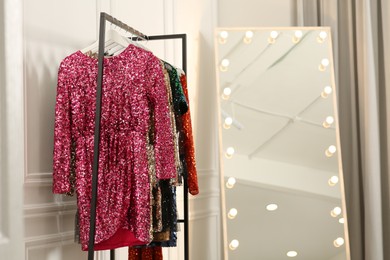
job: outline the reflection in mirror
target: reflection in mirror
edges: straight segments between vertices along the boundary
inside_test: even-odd
[[[329,28],[289,28],[255,29],[218,29],[216,33],[216,53],[220,123],[220,146],[224,207],[225,252],[230,260],[250,260],[254,259],[278,260],[294,258],[312,260],[343,260],[348,259],[345,206],[344,204],[337,113],[330,33]]]

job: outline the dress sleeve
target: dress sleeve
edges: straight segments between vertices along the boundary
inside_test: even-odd
[[[174,67],[165,61],[164,64],[169,74],[171,91],[172,94],[173,104],[175,115],[180,116],[184,115],[188,110],[188,104],[182,88],[178,73]]]
[[[165,79],[162,66],[159,60],[154,55],[150,60],[148,66],[148,72],[150,83],[149,95],[153,108],[152,107],[154,122],[154,147],[156,171],[157,178],[162,179],[166,179],[175,178],[177,173],[176,172],[172,128],[168,105],[169,107],[168,101],[167,88],[165,84]]]
[[[71,192],[70,171],[71,173],[71,130],[70,87],[72,83],[70,79],[70,76],[65,62],[63,61],[60,66],[58,73],[57,91],[55,109],[54,143],[53,160],[53,188],[52,186],[53,193],[67,193]]]
[[[180,79],[184,94],[187,100],[188,106],[188,111],[182,116],[184,136],[185,155],[185,159],[187,167],[188,175],[188,181],[189,193],[192,195],[197,195],[199,192],[197,173],[195,157],[195,152],[193,136],[192,131],[191,117],[190,112],[188,92],[187,85],[187,80],[185,74],[181,74]]]

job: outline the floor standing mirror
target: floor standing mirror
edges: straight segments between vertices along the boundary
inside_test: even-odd
[[[349,260],[347,221],[345,206],[338,123],[331,35],[329,28],[291,28],[218,28],[215,34],[218,105],[219,109],[221,181],[224,216],[225,259],[234,260],[281,260],[285,259],[320,260]]]

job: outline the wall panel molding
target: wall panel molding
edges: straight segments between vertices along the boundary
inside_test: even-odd
[[[192,222],[202,219],[212,218],[220,216],[219,215],[219,211],[217,210],[209,210],[205,209],[207,210],[202,210],[194,212],[190,212],[189,217],[189,221]]]
[[[214,174],[217,172],[198,172],[198,181],[199,181],[207,179],[214,179],[219,181],[220,180],[219,175],[220,174]]]
[[[70,232],[65,232],[61,233],[48,235],[29,237],[25,239],[25,244],[27,251],[28,249],[43,248],[48,248],[56,246],[60,246],[66,244],[73,244],[74,242],[74,231],[68,231]]]
[[[5,191],[7,186],[5,182],[5,171],[3,166],[5,162],[4,161],[4,157],[6,152],[4,148],[3,149],[6,137],[4,130],[4,126],[0,123],[0,210],[1,209],[5,208],[5,203],[6,203],[5,199],[6,195]],[[3,122],[5,121],[5,111],[6,107],[3,105],[5,101],[5,91],[3,86],[5,85],[5,41],[2,36],[0,40],[0,101],[0,122]],[[4,236],[3,231],[4,233],[5,219],[4,212],[0,212],[0,245],[8,243],[8,240]],[[5,27],[4,23],[5,23],[4,19],[0,19],[0,35],[3,36],[5,32],[4,31]],[[4,0],[0,4],[0,17],[4,17],[4,11],[5,7],[4,4]]]
[[[24,206],[24,214],[25,218],[38,217],[42,217],[50,215],[54,215],[73,214],[76,212],[77,208],[76,202],[74,201],[72,202],[50,203],[31,205]]]
[[[23,66],[23,0],[4,0],[0,2],[1,10],[1,20],[0,24],[2,33],[1,38],[1,62],[2,71],[0,105],[1,119],[0,123],[1,135],[1,154],[0,175],[1,173],[0,192],[1,207],[0,214],[0,254],[2,259],[24,259],[24,251],[19,249],[23,246],[23,214],[22,210],[23,200],[23,179],[25,167],[24,122],[24,111]]]
[[[163,9],[164,15],[164,33],[167,34],[171,34],[175,32],[175,17],[176,17],[174,5],[173,0],[164,0],[164,11]]]
[[[164,22],[163,20],[164,28],[164,34],[171,34],[175,33],[175,13],[173,0],[164,0],[163,3],[163,16]],[[181,53],[181,44],[179,45],[176,40],[166,40],[168,41],[163,41],[164,47],[164,58],[168,61],[174,62],[176,66],[181,66],[181,58],[179,59],[177,53]],[[178,58],[180,61],[180,63],[176,63]],[[177,48],[179,47],[180,49]]]
[[[70,245],[75,243],[74,240],[74,232],[66,232],[53,235],[51,235],[39,236],[27,238],[25,240],[25,254],[26,260],[29,260],[32,252],[34,250],[40,250],[53,248],[58,247],[62,247],[65,245]]]
[[[112,14],[113,10],[113,5],[114,5],[112,0],[96,0],[96,40],[98,40],[99,35],[100,17],[100,12],[105,12],[109,14]]]
[[[197,169],[198,177],[205,174],[211,174],[216,173],[219,171],[215,168],[207,168],[203,169],[199,168]]]
[[[189,197],[189,201],[194,201],[207,200],[212,198],[216,198],[219,199],[220,195],[220,193],[215,191],[209,191],[207,192],[200,192],[198,195],[194,196],[190,195]],[[179,198],[176,200],[181,201],[182,201],[182,198]]]
[[[41,184],[46,186],[52,184],[52,173],[45,172],[39,173],[28,173],[26,170],[25,176],[24,183],[28,185],[39,185]]]
[[[48,180],[42,181],[44,180],[35,180],[29,179],[24,182],[24,187],[38,187],[36,188],[43,187],[52,187],[52,180],[46,179]]]
[[[208,238],[206,239],[207,245],[210,248],[214,248],[217,250],[211,251],[215,253],[214,257],[208,254],[207,259],[221,259],[221,252],[220,247],[221,249],[220,229],[219,218],[220,220],[219,214],[213,213],[209,213],[211,214],[206,214],[200,215],[192,220],[191,221],[191,226],[197,226],[196,222],[200,222],[201,223],[197,225],[202,225],[201,221],[207,220],[209,228],[210,227],[215,227],[215,229],[208,229]],[[198,248],[190,248],[191,255],[192,259],[194,254],[193,252]],[[199,247],[204,247],[205,245],[203,243],[199,243]],[[215,245],[211,244],[215,242]]]

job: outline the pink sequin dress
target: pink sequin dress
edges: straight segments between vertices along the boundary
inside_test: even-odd
[[[147,136],[150,120],[154,120],[154,147],[156,176],[160,179],[167,179],[176,177],[173,139],[168,107],[168,100],[163,70],[160,61],[150,52],[130,44],[123,52],[116,56],[104,59],[99,168],[98,177],[98,193],[95,244],[95,250],[108,249],[124,246],[144,244],[150,242],[150,193],[147,148]],[[55,115],[53,185],[53,193],[68,193],[75,189],[79,213],[80,239],[83,251],[88,249],[90,212],[91,186],[94,137],[97,66],[97,60],[78,51],[65,58],[59,67]]]

